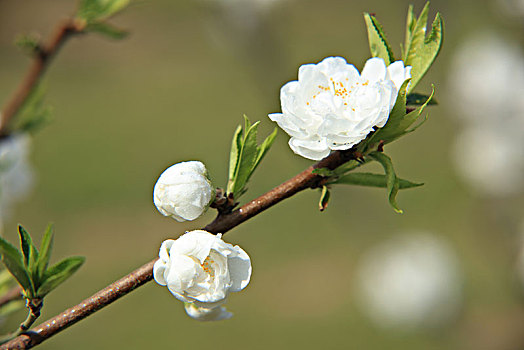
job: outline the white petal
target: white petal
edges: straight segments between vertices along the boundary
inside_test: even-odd
[[[325,140],[317,139],[300,139],[292,137],[289,141],[290,148],[297,154],[309,159],[316,160],[320,160],[326,157],[331,151],[328,146]]]
[[[214,235],[208,232],[200,230],[195,230],[186,233],[177,239],[173,245],[171,249],[171,254],[178,254],[183,255],[192,256],[199,260],[201,264],[206,258],[209,254],[210,250],[214,243],[218,238]]]
[[[221,306],[213,308],[209,308],[199,307],[192,303],[185,303],[184,307],[187,315],[196,320],[201,321],[216,321],[223,320],[231,318],[233,314],[225,309],[225,307]]]
[[[411,72],[411,66],[405,67],[403,61],[399,60],[392,63],[387,67],[388,73],[390,78],[394,83],[397,90],[398,91],[406,79],[411,77],[410,70]]]
[[[362,71],[361,76],[363,80],[369,80],[371,83],[386,79],[387,70],[385,63],[382,58],[375,57],[367,60],[367,61]]]
[[[164,277],[164,274],[166,270],[166,264],[165,262],[161,260],[157,260],[154,265],[153,270],[153,276],[155,281],[160,285],[165,286],[167,283]]]
[[[252,268],[250,258],[244,250],[238,246],[234,246],[232,254],[228,258],[228,265],[231,281],[231,292],[237,292],[245,288],[249,284],[252,271]]]

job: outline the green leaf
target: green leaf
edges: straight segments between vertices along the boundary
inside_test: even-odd
[[[22,34],[17,37],[15,41],[15,45],[20,49],[27,54],[32,55],[39,49],[39,45],[40,45],[38,37],[34,35],[30,34]]]
[[[272,145],[277,134],[277,128],[264,140],[260,146],[257,143],[257,129],[260,122],[256,122],[252,126],[247,116],[244,115],[245,126],[243,131],[241,126],[238,126],[233,137],[230,155],[229,176],[227,188],[227,193],[233,193],[236,200],[245,192],[245,186],[253,173]]]
[[[374,57],[378,57],[383,59],[388,66],[390,63],[395,61],[394,57],[393,52],[387,41],[387,39],[384,33],[380,24],[376,19],[376,18],[368,13],[364,13],[365,20],[368,34],[368,38],[371,55]]]
[[[440,51],[443,40],[443,21],[439,13],[437,13],[433,22],[431,31],[426,38],[426,31],[429,7],[429,2],[427,2],[417,20],[415,22],[412,7],[408,12],[408,26],[406,36],[405,50],[403,59],[406,66],[412,66],[411,74],[412,78],[412,82],[408,91],[412,91],[430,67]]]
[[[312,172],[312,174],[314,174],[325,177],[330,177],[335,175],[336,174],[334,170],[331,170],[327,168],[315,168]]]
[[[33,291],[32,285],[29,273],[24,265],[24,259],[21,252],[8,242],[0,236],[0,249],[1,259],[9,271],[27,293],[27,294],[31,294]]]
[[[427,102],[428,105],[437,105],[438,101],[434,98],[430,98],[430,96],[428,95],[416,93],[411,93],[407,95],[407,97],[406,104],[412,106],[417,105],[419,106],[424,104]]]
[[[422,113],[433,97],[434,93],[434,89],[426,102],[418,108],[407,114],[405,113],[406,99],[404,84],[399,93],[395,106],[390,114],[388,121],[384,127],[376,131],[374,135],[370,138],[369,144],[373,144],[382,141],[385,143],[389,143],[406,134],[414,130],[414,128],[409,129],[419,118]]]
[[[414,11],[413,5],[410,4],[408,8],[408,12],[406,22],[405,46],[402,52],[402,60],[406,63],[407,53],[409,49],[408,45],[410,45],[412,41],[413,32],[415,28],[417,21],[415,16]]]
[[[101,21],[113,16],[119,12],[125,9],[129,4],[131,0],[81,0],[77,13],[77,18],[82,19],[89,23],[96,21]]]
[[[319,202],[319,209],[321,212],[324,211],[327,207],[329,202],[330,196],[330,192],[327,186],[322,186],[321,195]]]
[[[25,132],[34,132],[49,123],[52,118],[52,108],[45,103],[45,87],[41,84],[37,84],[32,90],[30,94],[18,112],[17,112],[13,129],[14,130]]]
[[[251,170],[253,169],[257,155],[257,130],[259,121],[250,126],[249,120],[244,116],[246,121],[245,130],[245,135],[239,157],[239,164],[235,176],[235,181],[233,189],[233,194],[240,196],[251,174]]]
[[[30,249],[34,246],[32,240],[32,239],[28,232],[20,225],[18,225],[18,229],[20,238],[20,242],[21,250],[23,254],[24,258],[24,263],[26,267],[29,265],[29,262],[31,258],[32,249]]]
[[[396,196],[398,192],[399,188],[399,180],[396,175],[393,166],[391,159],[386,155],[382,153],[378,152],[372,152],[369,156],[381,164],[385,171],[386,179],[386,185],[388,192],[388,198],[390,204],[397,213],[401,213],[403,212],[398,206],[396,200]]]
[[[257,146],[257,156],[254,163],[251,172],[251,175],[254,171],[271,147],[276,137],[278,129],[276,127],[273,132],[267,137],[266,138],[258,148]]]
[[[111,39],[119,40],[124,38],[128,36],[129,32],[125,30],[116,27],[104,22],[95,22],[87,25],[85,29],[86,32],[95,32],[103,35]]]
[[[44,275],[46,269],[47,269],[51,254],[53,245],[54,238],[54,234],[53,225],[49,224],[46,230],[42,239],[40,249],[40,253],[36,264],[37,268],[37,273],[39,282]]]
[[[369,173],[351,173],[329,182],[329,184],[343,184],[363,186],[371,187],[386,188],[387,186],[387,179],[385,175]],[[416,183],[403,179],[399,179],[399,190],[422,186],[424,183]]]
[[[50,268],[45,272],[43,277],[44,281],[38,289],[36,293],[38,297],[43,297],[62,283],[66,280],[78,270],[85,261],[85,257],[76,256],[78,257],[70,257],[63,260]]]

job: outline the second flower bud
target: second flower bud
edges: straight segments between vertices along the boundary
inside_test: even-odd
[[[202,162],[196,161],[188,161],[175,164],[168,168],[161,174],[154,187],[153,195],[154,203],[161,214],[171,217],[180,222],[194,220],[201,216],[207,209],[214,199],[215,195],[215,191],[208,177],[206,168]]]

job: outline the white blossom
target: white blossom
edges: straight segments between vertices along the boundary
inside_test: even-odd
[[[196,161],[189,161],[175,164],[168,168],[161,174],[154,187],[153,195],[154,203],[157,208],[163,215],[171,217],[180,222],[188,220],[194,220],[203,214],[207,209],[214,198],[215,192],[213,187],[207,176],[207,171],[203,163]]]
[[[10,213],[12,204],[26,197],[31,189],[33,182],[33,171],[28,161],[30,145],[30,139],[28,135],[24,134],[16,134],[5,138],[0,141],[0,225]]]
[[[277,123],[290,136],[289,145],[294,152],[308,159],[319,160],[327,156],[331,150],[345,150],[360,142],[375,128],[384,126],[395,103],[399,89],[405,80],[411,77],[411,66],[405,67],[403,61],[396,61],[387,67],[383,59],[373,57],[367,61],[361,74],[353,65],[347,63],[345,59],[340,57],[328,57],[319,63],[302,65],[299,69],[298,80],[289,82],[281,88],[281,101],[282,113],[269,114],[269,118]]]
[[[359,292],[364,310],[374,322],[383,327],[417,328],[441,325],[457,314],[461,296],[461,290],[456,258],[446,243],[434,236],[423,233],[402,236],[390,241],[384,242],[373,248],[365,255],[359,266],[358,281]]]
[[[155,262],[153,271],[154,279],[158,284],[167,286],[170,292],[178,299],[186,303],[193,303],[195,308],[186,306],[186,312],[193,318],[226,318],[225,310],[218,309],[226,300],[230,292],[237,292],[245,288],[249,283],[252,271],[250,258],[245,251],[238,246],[234,246],[223,241],[220,234],[215,235],[201,230],[195,230],[184,234],[176,240],[167,240],[162,243],[159,254],[160,259]]]

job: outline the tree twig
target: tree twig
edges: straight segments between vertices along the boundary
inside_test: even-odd
[[[23,296],[22,295],[22,288],[19,286],[15,286],[5,293],[4,295],[0,296],[0,307],[1,307],[13,301],[20,300],[22,300]]]
[[[20,109],[29,96],[47,68],[51,60],[56,54],[62,45],[71,35],[81,33],[86,25],[81,22],[74,19],[68,19],[59,25],[48,43],[37,48],[35,54],[33,61],[21,83],[15,91],[2,110],[0,118],[0,139],[9,135],[9,126],[10,122]]]
[[[0,350],[15,349],[29,349],[113,302],[140,286],[152,280],[153,266],[156,259],[154,259],[123,278],[103,289],[87,299],[29,331],[0,346]],[[227,214],[219,214],[215,220],[203,229],[213,233],[224,233],[237,226],[243,222],[285,199],[307,188],[315,188],[321,185],[322,176],[311,172],[317,168],[327,168],[332,170],[356,157],[351,149],[346,151],[336,151],[316,164],[308,168],[294,177],[232,212]]]

